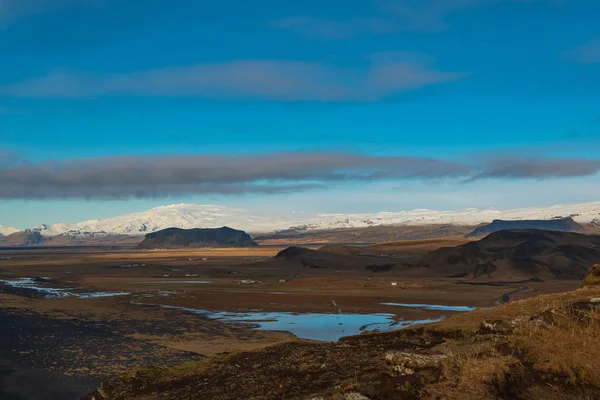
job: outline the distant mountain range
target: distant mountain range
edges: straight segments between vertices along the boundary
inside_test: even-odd
[[[496,232],[504,230],[527,229],[532,229],[556,231],[569,232],[584,232],[585,230],[582,225],[574,221],[570,216],[566,218],[557,218],[549,220],[515,220],[511,221],[495,220],[488,224],[479,227],[465,237],[470,238],[483,237]]]
[[[0,226],[0,236],[7,236],[20,231],[19,230],[19,229],[12,227],[8,227],[1,225]]]
[[[479,241],[469,241],[458,239],[419,240],[408,242],[387,243],[371,246],[324,246],[317,250],[293,246],[278,253],[276,257],[260,262],[264,266],[287,269],[291,274],[310,271],[314,273],[326,269],[333,271],[364,270],[380,273],[390,272],[399,277],[424,278],[441,277],[471,280],[475,279],[505,281],[568,279],[581,281],[592,266],[600,262],[600,236],[556,231],[529,229],[495,231]]]
[[[600,202],[506,210],[488,209],[470,209],[454,211],[440,211],[421,209],[411,211],[389,212],[381,212],[373,214],[314,214],[267,212],[255,213],[246,210],[210,205],[180,204],[159,207],[143,212],[101,220],[91,220],[73,224],[43,224],[26,230],[44,237],[66,236],[77,238],[97,238],[114,235],[140,236],[172,227],[184,229],[203,228],[216,228],[224,226],[230,226],[253,233],[267,233],[279,231],[300,232],[346,228],[356,228],[389,225],[409,226],[441,224],[474,226],[500,219],[505,220],[547,220],[570,217],[577,223],[600,225]],[[0,233],[7,235],[15,232],[15,228],[0,228]]]

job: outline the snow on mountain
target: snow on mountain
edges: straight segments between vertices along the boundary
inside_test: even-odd
[[[568,205],[560,205],[541,207],[506,210],[494,209],[470,209],[454,211],[440,211],[424,209],[417,209],[412,211],[390,212],[382,212],[374,214],[356,214],[352,215],[336,214],[320,214],[315,222],[309,223],[294,228],[311,230],[359,227],[382,225],[424,225],[439,224],[476,225],[482,223],[488,223],[496,219],[505,220],[521,220],[540,219],[544,220],[565,217],[571,217],[578,223],[593,223],[600,224],[600,202]]]
[[[0,225],[0,236],[7,236],[20,231],[19,230],[19,229],[13,227],[9,227]]]
[[[127,235],[140,235],[172,227],[187,229],[196,228],[215,228],[225,226],[252,231],[268,232],[290,226],[290,220],[286,214],[279,219],[273,215],[265,215],[251,214],[245,210],[212,205],[176,204],[177,205],[162,206],[143,212],[102,220],[91,220],[73,224],[64,224],[40,225],[30,230],[38,231],[44,236],[54,236],[64,234],[80,237],[78,236]]]
[[[373,214],[344,214],[254,213],[247,210],[211,205],[179,204],[159,207],[143,212],[102,220],[91,220],[73,224],[64,224],[40,225],[31,229],[39,232],[44,236],[54,236],[64,234],[75,236],[141,235],[171,227],[188,229],[193,228],[213,228],[227,226],[252,232],[270,232],[289,229],[300,230],[315,230],[364,227],[382,225],[417,225],[440,224],[474,225],[490,222],[495,219],[512,220],[535,219],[548,219],[571,216],[578,223],[596,223],[600,225],[600,202],[565,205],[507,210],[489,209],[470,209],[455,211],[439,211],[423,209],[395,212],[381,212]]]

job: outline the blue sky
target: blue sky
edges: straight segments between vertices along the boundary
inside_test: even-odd
[[[0,224],[19,226],[111,216],[175,202],[213,203],[239,207],[308,211],[369,212],[424,207],[442,209],[477,207],[512,207],[600,200],[598,173],[600,169],[600,3],[595,1],[523,0],[408,0],[232,1],[0,0],[0,185]]]

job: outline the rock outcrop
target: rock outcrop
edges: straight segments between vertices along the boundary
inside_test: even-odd
[[[254,247],[258,246],[246,232],[225,227],[214,229],[188,229],[170,228],[147,234],[144,240],[138,245],[137,249],[184,248],[226,247]]]

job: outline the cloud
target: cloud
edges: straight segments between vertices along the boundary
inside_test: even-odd
[[[14,21],[29,15],[38,14],[66,7],[85,7],[99,4],[104,0],[0,0],[0,28],[7,26]]]
[[[325,188],[335,184],[380,181],[384,182],[414,180],[434,182],[441,181],[463,182],[485,179],[544,179],[594,175],[600,171],[600,160],[548,158],[482,158],[460,162],[441,159],[395,156],[374,156],[346,153],[316,152],[285,152],[250,155],[229,154],[128,157],[107,157],[83,159],[53,160],[35,164],[25,162],[13,163],[0,167],[0,199],[51,199],[72,198],[115,199],[135,197],[156,197],[173,195],[212,194],[234,195],[250,193],[271,194],[295,192]]]
[[[0,170],[0,198],[111,198],[160,196],[179,194],[200,194],[281,193],[319,188],[328,183],[350,180],[359,181],[387,178],[430,178],[465,174],[465,167],[458,163],[420,158],[402,157],[379,157],[351,154],[316,152],[298,153],[271,153],[252,156],[228,155],[165,156],[161,157],[112,157],[58,161],[49,161],[38,164],[23,163]]]
[[[9,151],[1,150],[0,151],[0,168],[10,167],[8,166],[14,165],[21,160],[21,155],[17,153]]]
[[[370,17],[352,18],[345,20],[330,20],[306,16],[287,18],[275,21],[272,25],[276,28],[291,29],[306,37],[321,37],[331,39],[346,39],[362,34],[384,34],[399,31],[412,31],[433,33],[445,30],[449,27],[446,20],[451,14],[470,9],[479,8],[499,3],[529,3],[549,0],[371,0],[374,10]]]
[[[542,157],[538,158],[528,157],[505,157],[503,158],[493,159],[469,180],[476,180],[486,178],[533,178],[538,179],[561,178],[591,176],[600,172],[600,159],[564,158],[560,158]]]
[[[568,50],[563,53],[563,58],[568,61],[580,63],[585,64],[593,64],[600,63],[600,36],[591,40],[572,49]]]
[[[449,28],[446,18],[451,15],[458,12],[470,9],[479,8],[500,3],[530,3],[538,0],[404,0],[400,1],[394,0],[375,0],[376,5],[396,26],[398,30],[430,32],[432,33],[442,31]]]
[[[132,96],[195,96],[216,99],[257,99],[287,101],[373,101],[404,91],[457,80],[465,77],[466,73],[438,71],[422,63],[405,61],[387,62],[374,61],[368,69],[352,69],[315,62],[306,62],[275,60],[244,60],[221,63],[204,64],[182,67],[175,67],[119,74],[103,74],[57,71],[40,78],[35,78],[0,88],[0,94],[17,97],[56,98],[79,98],[109,95]]]

